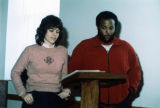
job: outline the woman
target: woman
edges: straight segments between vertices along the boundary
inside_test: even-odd
[[[49,15],[42,19],[41,23],[37,30],[37,32],[35,36],[36,44],[28,46],[25,49],[20,56],[14,67],[13,67],[11,76],[18,95],[21,96],[24,101],[22,105],[22,108],[64,108],[63,104],[62,99],[67,97],[71,94],[69,89],[63,89],[61,85],[61,80],[67,73],[68,58],[67,49],[62,46],[59,45],[59,42],[62,36],[62,34],[63,26],[61,21],[58,17],[51,15]],[[22,83],[22,81],[20,77],[21,74],[24,69],[27,69],[28,80],[27,81],[27,85],[26,90]]]

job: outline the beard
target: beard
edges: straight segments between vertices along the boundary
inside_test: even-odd
[[[98,37],[102,42],[107,43],[112,42],[114,38],[115,33],[111,34],[113,35],[108,35],[111,37],[107,40],[106,40],[104,35],[98,31]]]

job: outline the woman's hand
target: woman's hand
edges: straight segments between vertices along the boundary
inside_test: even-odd
[[[63,99],[66,99],[67,101],[67,97],[69,97],[71,93],[70,89],[65,89],[60,93],[57,95],[59,96]]]
[[[23,100],[28,104],[33,104],[34,100],[32,94],[30,93],[21,93],[21,95],[20,95]]]

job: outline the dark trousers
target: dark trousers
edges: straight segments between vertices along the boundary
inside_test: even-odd
[[[40,92],[35,91],[31,92],[31,93],[34,99],[34,103],[32,105],[28,105],[25,101],[24,103],[23,101],[22,108],[64,108],[63,104],[63,100],[56,94],[58,93],[44,92]]]
[[[99,108],[131,108],[131,104],[130,95],[126,97],[121,103],[117,104],[110,104],[100,103],[100,104]]]
[[[127,103],[113,104],[106,104],[100,103],[100,104],[99,108],[131,108],[131,105],[127,104]]]

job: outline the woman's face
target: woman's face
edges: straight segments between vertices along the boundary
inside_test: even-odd
[[[44,39],[44,43],[48,44],[49,45],[53,45],[55,43],[59,36],[60,32],[59,28],[53,27],[49,29],[47,29]]]

